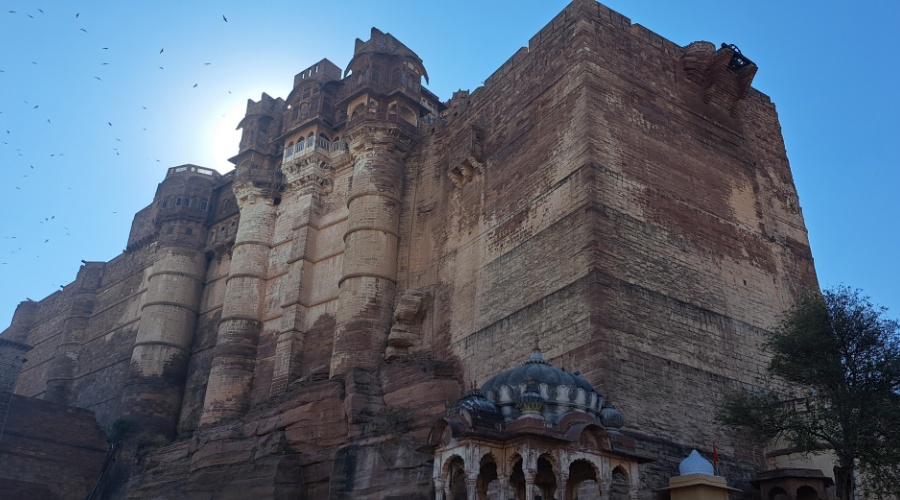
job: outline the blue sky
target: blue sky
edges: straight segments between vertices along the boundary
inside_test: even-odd
[[[237,152],[238,133],[234,131],[249,97],[257,101],[263,91],[275,97],[288,96],[294,74],[324,57],[343,67],[349,62],[355,38],[367,39],[372,26],[394,35],[422,57],[431,79],[428,88],[446,101],[454,90],[475,88],[569,3],[562,1],[454,1],[232,2],[4,0],[0,20],[0,190],[4,205],[0,220],[0,331],[8,324],[16,305],[27,297],[40,300],[74,279],[81,261],[108,261],[124,249],[134,213],[149,204],[168,167],[191,163],[226,171],[232,169],[226,159]],[[681,46],[697,40],[735,44],[760,67],[753,86],[772,98],[778,110],[821,284],[859,286],[876,302],[890,308],[892,317],[900,317],[900,272],[896,263],[898,200],[897,137],[900,126],[900,70],[892,55],[900,40],[900,2],[867,0],[856,2],[771,0],[754,2],[609,0],[604,4]]]

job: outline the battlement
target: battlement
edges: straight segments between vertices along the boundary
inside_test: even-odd
[[[186,164],[180,166],[168,168],[166,177],[177,174],[181,174],[186,172],[212,176],[213,178],[218,180],[221,176],[217,171],[210,169],[190,164]]]
[[[323,59],[300,72],[295,75],[293,86],[296,87],[306,80],[313,79],[322,82],[337,80],[341,80],[341,69],[336,65],[326,58]]]

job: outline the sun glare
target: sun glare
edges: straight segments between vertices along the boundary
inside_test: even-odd
[[[214,125],[214,130],[211,147],[214,164],[209,166],[222,173],[232,170],[233,166],[228,160],[239,152],[239,144],[241,136],[241,131],[236,129],[237,126],[244,117],[245,109],[245,105],[240,104],[224,111],[218,115]]]

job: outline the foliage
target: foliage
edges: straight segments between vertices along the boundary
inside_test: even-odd
[[[835,474],[839,498],[853,498],[856,471],[867,476],[867,494],[874,497],[900,490],[900,401],[900,327],[896,321],[885,317],[886,309],[872,304],[860,291],[841,286],[800,300],[786,312],[766,347],[772,354],[767,374],[806,389],[809,393],[799,398],[773,392],[742,392],[727,397],[718,418],[726,424],[744,429],[756,439],[780,438],[804,450],[831,448],[836,456]]]
[[[121,441],[127,434],[131,427],[131,422],[121,418],[114,421],[105,431],[107,439],[110,443],[115,443]]]

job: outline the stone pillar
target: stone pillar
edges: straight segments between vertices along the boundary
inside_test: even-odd
[[[342,375],[354,368],[376,366],[381,363],[387,336],[392,322],[392,311],[396,288],[400,214],[404,169],[403,156],[405,152],[391,130],[371,128],[356,134],[351,141],[351,149],[355,154],[352,183],[348,203],[349,213],[346,232],[344,237],[345,247],[342,275],[339,281],[340,292],[331,369],[331,377]]]
[[[443,477],[439,477],[434,479],[435,495],[435,500],[444,500],[445,496],[445,482]]]
[[[217,338],[203,410],[200,421],[201,425],[211,425],[242,416],[248,409],[250,405],[258,342],[262,325],[263,303],[269,256],[274,230],[276,210],[270,189],[258,188],[251,182],[235,183],[233,188],[240,210],[240,222],[233,247],[230,271],[227,279],[222,314],[218,325]]]
[[[507,500],[513,497],[510,490],[510,479],[509,475],[500,475],[498,477],[500,496],[502,500]]]
[[[466,485],[467,499],[472,500],[478,500],[477,487],[477,477],[472,477],[466,476]]]
[[[200,298],[205,268],[205,257],[201,251],[174,245],[160,248],[158,258],[153,264],[147,277],[147,289],[132,353],[129,374],[123,392],[123,417],[131,421],[135,431],[147,435],[153,434],[174,437],[178,419]]]
[[[56,351],[49,366],[44,399],[61,404],[72,405],[71,394],[75,366],[84,340],[84,334],[93,311],[97,291],[101,282],[105,264],[98,262],[86,263],[81,267],[74,283],[70,286],[74,287],[74,296],[64,321]]]
[[[525,477],[526,489],[525,500],[535,500],[535,483],[536,469],[528,468],[524,468],[523,471]]]
[[[285,292],[282,304],[282,317],[276,345],[273,379],[269,395],[283,393],[291,381],[299,377],[301,368],[298,358],[304,343],[303,322],[308,311],[308,301],[307,281],[313,265],[311,254],[318,220],[317,215],[320,192],[327,191],[331,185],[330,173],[333,168],[315,159],[299,164],[292,164],[282,167],[287,183],[281,207],[282,216],[290,215],[293,219],[292,228],[293,236],[291,244],[287,283],[291,286]]]
[[[555,500],[566,500],[566,492],[568,475],[561,473],[557,475],[557,484],[555,496]]]

